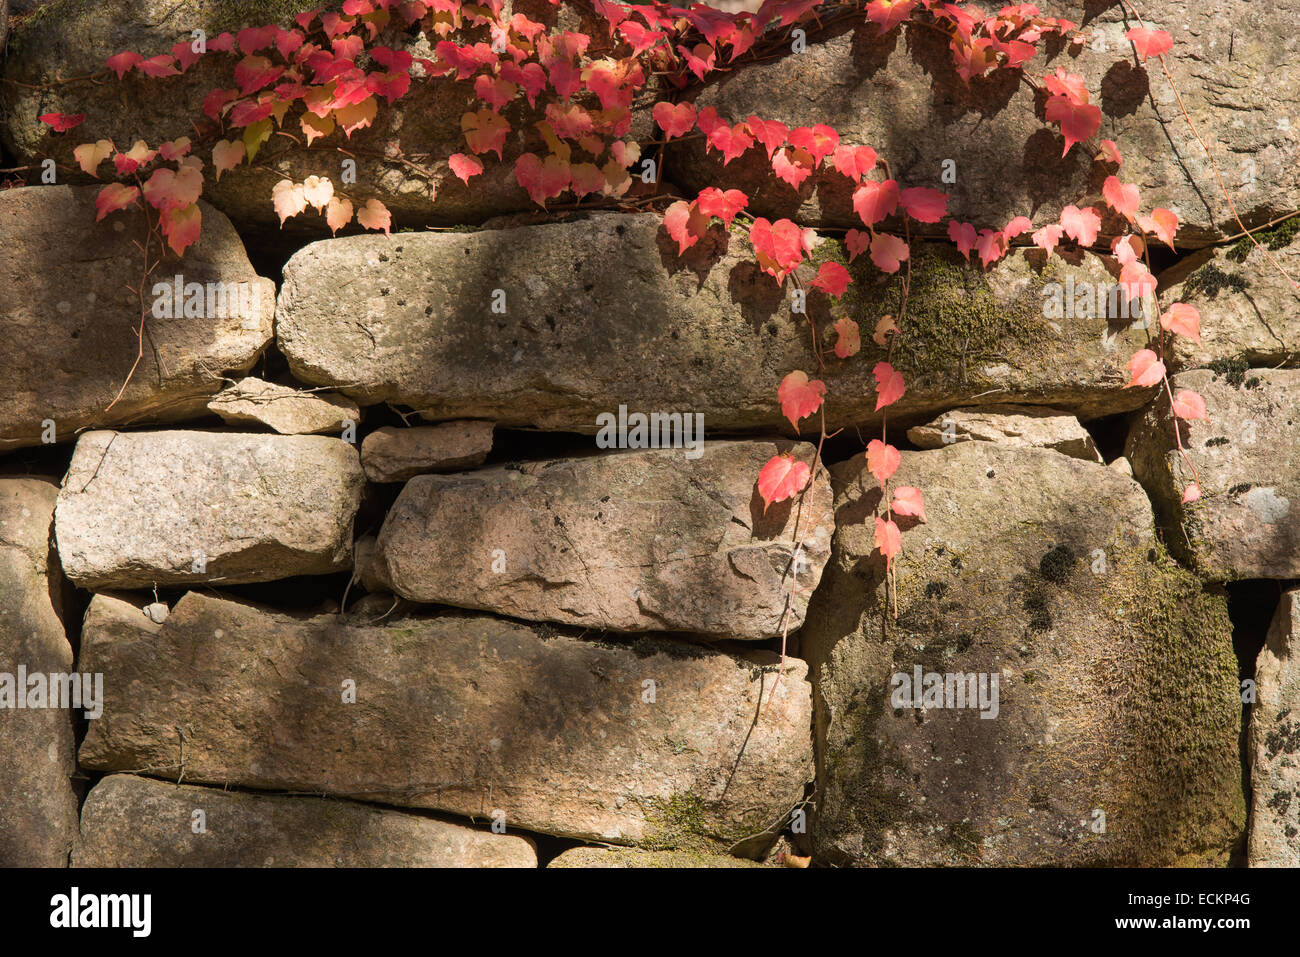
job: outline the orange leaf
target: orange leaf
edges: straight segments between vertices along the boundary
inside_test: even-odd
[[[876,517],[875,522],[875,532],[874,543],[889,562],[901,551],[901,534],[897,525],[893,521]]]
[[[1200,344],[1199,325],[1199,311],[1193,306],[1183,303],[1174,303],[1167,312],[1160,317],[1160,322],[1163,329],[1186,337]]]
[[[199,239],[201,228],[201,211],[197,203],[179,208],[167,208],[160,214],[160,228],[169,245],[178,256],[183,256],[185,249]]]
[[[838,336],[834,350],[836,355],[842,359],[846,359],[857,353],[860,349],[860,336],[858,323],[847,317],[839,319],[835,324],[834,328]]]
[[[125,208],[135,203],[140,194],[139,188],[116,183],[112,183],[102,188],[96,196],[97,222],[111,213]]]
[[[1123,184],[1117,176],[1112,175],[1107,177],[1103,184],[1103,196],[1109,205],[1131,222],[1135,220],[1140,204],[1140,193],[1136,184]]]
[[[360,225],[367,229],[384,231],[386,236],[390,236],[391,222],[391,216],[389,211],[380,200],[372,198],[367,200],[365,206],[357,212],[357,220]]]
[[[882,485],[897,471],[901,461],[901,454],[898,449],[877,439],[873,439],[869,443],[865,454],[868,465],[868,469]]]
[[[326,222],[334,235],[338,230],[351,221],[353,214],[353,204],[346,197],[333,196],[329,201],[326,211]]]

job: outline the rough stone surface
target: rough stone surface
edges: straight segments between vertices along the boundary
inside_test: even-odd
[[[1237,370],[1236,374],[1217,375],[1206,369],[1177,374],[1171,382],[1175,393],[1186,387],[1205,398],[1209,419],[1182,423],[1183,442],[1200,477],[1201,499],[1189,505],[1181,504],[1184,489],[1194,477],[1176,450],[1168,400],[1162,400],[1133,421],[1125,451],[1138,478],[1151,494],[1170,549],[1210,579],[1300,577],[1300,431],[1300,370]]]
[[[1261,231],[1257,237],[1269,252],[1261,251],[1244,238],[1234,246],[1201,251],[1165,271],[1160,277],[1161,289],[1168,302],[1184,301],[1196,307],[1201,315],[1200,344],[1176,335],[1173,339],[1176,360],[1185,368],[1209,365],[1213,362],[1242,362],[1257,366],[1300,365],[1300,295],[1269,260],[1270,254],[1293,279],[1300,280],[1300,220],[1291,220],[1276,229]]]
[[[240,283],[251,294],[251,311],[226,309],[227,316],[155,318],[148,288],[144,355],[119,400],[114,403],[137,358],[141,303],[128,286],[139,286],[143,261],[131,240],[143,240],[143,214],[117,213],[95,224],[94,189],[46,186],[0,191],[0,290],[0,449],[42,444],[47,420],[53,420],[57,440],[69,441],[83,428],[177,421],[203,415],[207,400],[223,387],[223,374],[247,372],[272,337],[274,283],[256,275],[230,222],[212,207],[202,204],[203,236],[179,261],[170,252],[151,278],[169,284],[178,273],[189,283]]]
[[[82,713],[56,708],[18,709],[12,696],[19,693],[27,704],[28,689],[17,684],[18,668],[23,666],[28,676],[71,673],[74,658],[60,618],[63,580],[50,546],[50,529],[58,486],[45,480],[5,477],[0,478],[0,676],[5,687],[0,687],[0,835],[0,867],[66,867],[76,830],[77,798],[70,779],[75,772],[74,714],[79,719]]]
[[[1017,71],[1005,70],[966,86],[956,75],[946,37],[919,26],[876,38],[876,26],[856,17],[826,34],[810,33],[807,51],[730,72],[692,98],[698,107],[714,106],[723,118],[737,123],[753,113],[792,127],[825,123],[837,129],[843,142],[873,146],[904,185],[933,187],[951,193],[949,212],[959,219],[998,229],[1016,215],[1029,215],[1037,224],[1055,220],[1064,206],[1083,199],[1101,205],[1102,174],[1085,147],[1076,146],[1062,159],[1063,139]],[[1141,7],[1146,25],[1171,32],[1174,46],[1167,60],[1184,102],[1248,225],[1258,225],[1300,208],[1300,182],[1293,173],[1300,159],[1300,64],[1292,25],[1300,15],[1300,0],[1255,4],[1224,0],[1189,5],[1181,0],[1152,0]],[[1064,0],[1043,9],[1081,24],[1092,40],[1079,52],[1058,43],[1028,64],[1025,72],[1036,80],[1060,67],[1083,77],[1104,118],[1098,137],[1116,139],[1124,154],[1123,179],[1140,187],[1144,208],[1171,207],[1184,220],[1176,242],[1192,247],[1239,232],[1205,152],[1190,131],[1157,60],[1139,66],[1124,33],[1135,24],[1120,3],[1107,0]],[[810,177],[798,191],[771,176],[763,151],[755,148],[723,168],[717,151],[705,156],[702,138],[674,148],[666,164],[675,180],[696,191],[704,186],[739,187],[752,196],[751,209],[763,215],[796,217],[806,224],[860,225],[851,208],[849,181],[833,169]],[[941,181],[945,160],[957,161],[956,182]]]
[[[517,426],[597,433],[597,416],[619,410],[703,413],[706,429],[789,430],[774,387],[791,369],[818,370],[807,319],[817,325],[828,357],[835,341],[830,301],[815,290],[808,297],[808,317],[792,315],[786,293],[757,268],[746,240],[717,228],[680,260],[658,217],[598,214],[577,222],[455,233],[340,238],[307,245],[287,263],[277,309],[277,340],[298,380],[339,389],[364,404],[400,403],[442,419],[479,418]],[[909,317],[893,357],[909,386],[903,399],[890,408],[890,422],[921,421],[962,402],[1047,404],[1087,418],[1137,409],[1155,390],[1125,390],[1128,358],[1138,346],[1133,331],[1100,318],[1047,319],[1043,294],[1046,283],[1115,281],[1098,259],[1087,255],[1078,266],[1041,263],[1041,255],[1018,252],[986,273],[967,266],[951,248],[918,243],[913,255]],[[829,357],[820,376],[828,385],[827,427],[878,422],[872,368],[886,353],[869,339],[879,317],[897,311],[897,277],[886,277],[860,256],[843,307],[862,327],[863,351],[848,362]],[[848,261],[841,242],[827,239],[815,250],[818,260]],[[506,292],[506,313],[492,312],[493,291]],[[345,285],[335,280],[343,270],[354,278]]]
[[[225,422],[239,424],[254,423],[268,426],[281,434],[293,435],[341,432],[348,423],[358,424],[362,416],[356,403],[344,397],[326,393],[311,393],[248,376],[219,393],[208,404],[208,409],[220,415]]]
[[[815,862],[843,865],[1225,865],[1246,824],[1238,755],[1241,706],[1226,600],[1161,555],[1154,544],[1151,508],[1140,486],[1112,469],[1045,451],[969,441],[936,451],[904,452],[895,480],[924,488],[928,524],[905,518],[894,595],[885,595],[883,560],[874,551],[872,514],[879,503],[879,486],[858,458],[831,468],[838,501],[835,549],[801,635],[817,689],[818,809],[813,829]],[[974,707],[911,707],[894,674],[912,675],[922,673],[998,676],[997,716],[987,719]]]
[[[271,796],[186,786],[130,775],[110,775],[99,782],[87,797],[81,818],[80,838],[72,862],[79,867],[537,867],[536,852],[531,840],[511,835],[497,835],[446,822],[349,802],[310,797]],[[193,812],[203,810],[205,832],[193,833]]]
[[[58,502],[55,523],[59,556],[68,579],[85,588],[128,588],[205,582],[228,584],[276,580],[297,575],[327,574],[351,568],[352,522],[359,506],[364,479],[355,448],[339,439],[321,436],[285,436],[185,431],[145,433],[91,432],[79,439]]]
[[[164,625],[154,625],[135,605],[100,593],[90,604],[83,633],[83,667],[105,673],[105,716],[93,723],[80,751],[81,766],[107,772],[147,766],[162,777],[179,775],[182,754],[175,728],[185,727],[184,772],[186,781],[312,793],[448,811],[484,821],[502,809],[507,826],[585,840],[641,844],[658,850],[698,844],[725,849],[774,827],[799,803],[812,772],[810,691],[803,662],[791,658],[778,686],[775,653],[744,658],[674,641],[643,638],[629,644],[584,640],[493,618],[452,616],[362,625],[332,614],[298,618],[192,592],[179,600]],[[340,703],[345,680],[355,681],[356,703]]]
[[[1256,700],[1251,710],[1249,727],[1250,775],[1253,802],[1248,847],[1248,865],[1252,867],[1300,867],[1300,590],[1284,592],[1256,666]]]
[[[368,480],[378,483],[402,482],[422,473],[451,471],[480,465],[492,449],[493,423],[480,421],[464,421],[409,428],[383,427],[367,435],[362,444],[361,458]]]
[[[801,510],[792,499],[764,508],[755,486],[759,471],[775,455],[789,451],[811,466],[816,451],[811,445],[782,442],[711,442],[694,462],[680,450],[660,449],[486,469],[452,476],[420,476],[408,482],[387,517],[378,539],[378,575],[404,598],[497,612],[515,617],[622,631],[666,630],[742,639],[767,639],[798,627],[827,556],[834,529],[829,485],[823,469]],[[792,552],[802,541],[804,562],[792,603]]]
[[[481,108],[470,83],[422,79],[422,68],[415,66],[411,91],[394,105],[382,104],[373,125],[346,138],[337,132],[322,142],[342,144],[357,161],[357,182],[387,205],[397,225],[473,223],[493,214],[536,208],[514,178],[514,161],[523,151],[545,148],[533,125],[543,112],[530,110],[522,98],[503,110],[513,128],[500,162],[494,154],[468,186],[451,173],[448,156],[466,150],[460,123],[463,113]],[[70,167],[75,144],[105,138],[127,145],[142,136],[152,145],[184,135],[194,137],[193,122],[206,132],[217,133],[202,111],[203,98],[211,89],[235,87],[233,69],[239,57],[211,53],[181,76],[158,80],[132,72],[99,85],[73,84],[64,88],[33,90],[6,84],[0,91],[0,104],[10,121],[0,126],[7,148],[24,163],[51,154]],[[256,4],[217,0],[103,0],[92,4],[63,0],[56,13],[35,20],[14,36],[4,76],[31,85],[103,71],[106,58],[127,49],[147,57],[168,52],[195,28],[205,28],[208,36],[272,22],[291,23],[293,13],[323,7],[317,0],[260,0]],[[317,151],[266,144],[258,158],[267,169],[236,168],[215,181],[209,164],[205,196],[239,224],[281,230],[269,196],[275,183],[286,176],[299,183],[310,174],[337,176],[337,161],[326,159]],[[594,36],[593,24],[583,22],[571,4],[560,10],[543,1],[507,4],[536,22],[563,23]],[[74,136],[53,135],[36,118],[49,111],[84,112],[88,116]],[[290,220],[285,231],[302,235],[329,235],[324,217],[313,212]],[[415,155],[431,171],[428,179],[409,165],[377,159],[390,142]],[[380,41],[426,59],[434,54],[427,41],[413,42],[399,31],[390,31]],[[650,139],[649,95],[639,100],[632,134]],[[285,129],[298,135],[301,105],[293,107]]]
[[[1022,406],[954,409],[929,423],[906,430],[909,441],[923,449],[937,449],[960,441],[988,441],[1012,447],[1050,448],[1069,456],[1099,463],[1101,458],[1092,438],[1075,417],[1056,413],[1051,410]]]
[[[758,868],[765,866],[757,862],[725,855],[675,851],[650,851],[628,848],[577,847],[563,852],[546,866],[557,869],[598,868],[640,869],[657,868],[679,869],[684,868]]]

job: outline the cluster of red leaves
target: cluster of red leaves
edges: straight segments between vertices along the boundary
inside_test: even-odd
[[[511,133],[526,134],[545,147],[519,153],[513,177],[539,206],[563,195],[621,198],[630,190],[642,146],[630,138],[633,100],[654,74],[679,88],[727,67],[779,30],[816,20],[823,0],[767,0],[758,11],[730,15],[707,7],[593,0],[604,38],[570,30],[554,32],[519,12],[507,17],[501,0],[345,0],[340,10],[302,13],[293,27],[252,27],[212,38],[202,50],[180,42],[167,54],[119,53],[106,64],[120,79],[132,71],[155,78],[183,74],[211,52],[235,57],[234,87],[211,90],[202,110],[223,132],[210,155],[216,177],[253,160],[277,129],[310,145],[339,131],[347,138],[373,124],[381,106],[405,97],[415,80],[435,79],[467,85],[480,105],[459,120],[464,146],[443,159],[451,173],[468,186],[492,153],[502,161]],[[845,241],[850,264],[863,252],[884,273],[896,273],[910,257],[908,221],[933,225],[945,219],[949,196],[935,189],[897,183],[870,145],[844,143],[836,130],[824,124],[794,128],[753,115],[735,123],[688,102],[659,102],[651,112],[665,142],[697,132],[726,165],[753,149],[762,149],[774,176],[796,190],[821,170],[844,176],[853,184],[853,207],[864,228],[848,230]],[[956,72],[966,83],[997,70],[1024,70],[1046,36],[1069,37],[1077,27],[1025,3],[1007,5],[990,15],[971,3],[936,0],[868,0],[860,9],[881,36],[914,21],[948,36]],[[143,200],[158,211],[162,231],[178,255],[198,237],[203,165],[183,138],[152,151],[142,142],[122,154],[107,139],[77,147],[77,161],[92,175],[110,157],[117,173],[135,181],[106,185],[97,202],[100,217]],[[664,228],[684,254],[717,222],[725,229],[744,222],[758,266],[780,284],[797,271],[814,250],[816,234],[787,219],[749,218],[745,192],[710,188],[666,207]],[[947,234],[968,261],[973,250],[987,269],[1023,234],[1050,256],[1066,236],[1081,248],[1095,245],[1103,221],[1098,208],[1070,206],[1037,230],[1026,216],[1016,216],[1000,230],[948,219]],[[1110,175],[1102,198],[1131,228],[1111,244],[1126,292],[1139,299],[1154,293],[1155,281],[1144,258],[1149,238],[1172,245],[1179,218],[1164,208],[1141,214],[1139,188]],[[378,199],[354,200],[338,194],[328,177],[277,182],[271,199],[282,222],[313,207],[335,233],[355,217],[362,227],[389,232],[392,218]],[[1096,137],[1102,117],[1082,78],[1060,69],[1043,79],[1046,120],[1062,132],[1063,153]],[[877,519],[877,543],[890,562],[901,545],[893,514],[925,516],[920,491],[904,486],[887,495],[900,454],[881,439],[867,448],[868,466],[886,491],[886,517]],[[779,455],[762,468],[757,487],[766,505],[799,495],[810,481],[808,464]],[[792,426],[823,408],[827,386],[796,370],[782,380],[777,397]],[[852,281],[848,268],[824,261],[808,285],[839,301]],[[434,54],[426,58],[375,42],[391,26],[424,33]],[[1168,382],[1159,354],[1141,349],[1131,360],[1131,387]],[[886,361],[874,366],[878,412],[905,393],[903,377]],[[1137,28],[1127,34],[1140,58],[1165,55],[1173,45],[1168,33]],[[1180,302],[1159,318],[1163,330],[1197,339],[1199,316]],[[860,352],[859,325],[845,315],[836,322],[835,356],[846,360]],[[524,101],[534,111],[541,100],[541,115],[528,130],[515,131],[506,111]],[[1201,398],[1185,390],[1170,398],[1180,419],[1204,416]],[[76,127],[85,117],[48,113],[40,119],[59,133]],[[1096,160],[1120,168],[1119,148],[1107,139],[1093,147]],[[901,330],[887,315],[871,337],[882,346]]]

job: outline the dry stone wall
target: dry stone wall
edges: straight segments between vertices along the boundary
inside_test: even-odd
[[[143,218],[125,211],[97,223],[92,183],[37,115],[72,108],[89,116],[76,141],[180,136],[210,87],[233,81],[208,62],[157,87],[147,80],[35,89],[52,78],[91,72],[120,49],[166,50],[194,24],[224,30],[233,5],[206,0],[25,4],[10,35],[0,91],[0,169],[57,159],[58,180],[0,178],[0,849],[0,866],[195,867],[1300,866],[1300,444],[1300,300],[1269,261],[1299,273],[1297,0],[1276,0],[1242,18],[1231,1],[1145,3],[1148,19],[1175,34],[1171,68],[1246,217],[1269,252],[1242,243],[1196,143],[1148,67],[1114,61],[1124,26],[1119,4],[1063,2],[1056,11],[1092,30],[1084,49],[1051,53],[1102,91],[1103,135],[1124,135],[1126,177],[1184,218],[1176,249],[1158,254],[1160,293],[1200,308],[1202,341],[1171,354],[1172,385],[1204,396],[1209,419],[1175,423],[1158,388],[1128,388],[1127,358],[1149,338],[1141,323],[1044,305],[1055,291],[1113,285],[1117,263],[1093,251],[1050,263],[1025,246],[983,270],[937,232],[913,243],[907,321],[896,350],[870,340],[877,321],[898,311],[897,282],[845,250],[850,200],[820,174],[796,190],[686,138],[666,151],[668,188],[743,187],[762,211],[810,226],[813,263],[844,263],[855,281],[840,307],[814,288],[797,316],[737,230],[712,232],[682,257],[655,213],[537,210],[503,164],[464,185],[441,158],[423,176],[381,154],[395,135],[446,157],[473,96],[450,83],[407,102],[357,138],[358,174],[394,213],[393,235],[328,235],[322,222],[280,228],[268,198],[275,180],[317,171],[312,151],[288,145],[264,167],[206,182],[201,241],[139,284]],[[1031,90],[1003,78],[963,89],[934,39],[830,26],[794,61],[753,62],[682,96],[732,115],[836,125],[846,140],[878,143],[903,177],[936,176],[960,142],[953,214],[995,224],[1097,192],[1089,166],[1043,131]],[[908,393],[889,410],[889,438],[904,448],[897,479],[924,490],[926,515],[900,518],[902,553],[888,570],[873,537],[882,495],[861,448],[882,429],[871,367],[888,356],[907,377]],[[786,419],[775,387],[785,373],[826,365],[828,440]],[[754,480],[780,454],[808,465],[813,480],[803,498],[766,505]],[[859,361],[833,362],[833,320],[845,309],[864,330]],[[520,110],[504,157],[529,149],[538,115]],[[654,138],[647,102],[634,103],[631,138]],[[1230,63],[1213,22],[1237,23]],[[581,28],[587,13],[569,4],[556,15]],[[1243,594],[1279,601],[1241,613]]]

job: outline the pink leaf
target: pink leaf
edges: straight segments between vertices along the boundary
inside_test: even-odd
[[[925,523],[926,518],[922,493],[919,489],[909,486],[899,486],[894,491],[894,498],[890,509],[898,514],[918,517]]]
[[[1129,368],[1132,378],[1125,388],[1134,387],[1148,387],[1156,385],[1163,380],[1165,373],[1165,367],[1156,354],[1152,350],[1143,349],[1134,354],[1129,364]]]
[[[790,455],[777,455],[768,461],[761,470],[757,482],[757,488],[760,496],[764,502],[764,513],[771,504],[789,499],[798,494],[806,487],[811,470],[807,463],[795,460]]]
[[[781,404],[782,412],[798,433],[798,421],[814,413],[823,403],[826,392],[826,385],[820,380],[809,380],[804,372],[796,370],[784,377],[778,389],[778,398]]]

